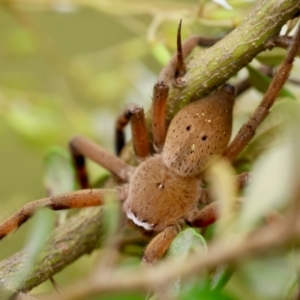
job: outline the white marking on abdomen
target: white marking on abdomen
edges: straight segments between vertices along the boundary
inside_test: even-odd
[[[150,224],[144,221],[139,220],[137,216],[135,216],[135,214],[130,210],[129,210],[125,213],[127,214],[127,218],[133,221],[134,224],[145,229],[146,230],[152,230],[154,225],[155,224]]]

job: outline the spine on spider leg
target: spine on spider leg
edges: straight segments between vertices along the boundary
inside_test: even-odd
[[[217,38],[215,39],[213,38],[207,38],[200,36],[196,35],[189,37],[183,44],[181,41],[181,20],[178,27],[177,36],[177,51],[172,57],[169,62],[162,70],[159,75],[157,82],[159,83],[163,83],[167,86],[169,86],[173,80],[176,86],[182,86],[187,84],[182,78],[186,72],[186,67],[184,61],[192,51],[192,50],[198,46],[206,47],[211,46],[221,39]]]

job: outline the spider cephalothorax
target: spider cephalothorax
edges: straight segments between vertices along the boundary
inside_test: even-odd
[[[132,133],[132,140],[137,159],[140,164],[137,168],[128,165],[118,157],[109,153],[92,141],[82,136],[76,136],[70,142],[70,147],[80,184],[84,188],[89,188],[85,170],[84,156],[88,157],[104,167],[126,184],[114,189],[84,189],[79,191],[47,198],[29,203],[14,215],[0,225],[0,240],[27,220],[38,208],[47,207],[57,210],[61,209],[102,205],[106,196],[112,193],[123,202],[123,210],[130,223],[153,236],[144,253],[143,260],[148,263],[153,263],[163,255],[178,232],[183,221],[191,225],[200,227],[205,226],[216,220],[218,214],[217,207],[214,202],[202,210],[198,210],[198,204],[202,194],[201,183],[203,172],[214,160],[222,155],[230,160],[239,153],[254,134],[257,127],[265,117],[288,76],[293,61],[300,48],[300,28],[296,33],[295,38],[285,60],[279,69],[265,97],[248,123],[244,125],[232,143],[227,147],[231,135],[232,123],[232,112],[234,101],[234,90],[232,86],[226,85],[206,97],[191,103],[179,111],[175,116],[167,129],[166,122],[166,106],[170,84],[179,85],[186,84],[184,77],[186,70],[183,60],[200,41],[200,37],[193,37],[181,46],[179,25],[177,55],[173,56],[170,62],[162,71],[154,88],[152,111],[152,130],[154,154],[150,152],[148,134],[143,109],[136,105],[132,104],[127,107],[118,118],[116,124],[116,149],[118,155],[125,144],[123,129],[130,122]]]
[[[127,217],[137,225],[145,229],[159,232],[168,226],[176,224],[179,219],[184,217],[192,210],[196,210],[200,195],[200,175],[212,159],[224,151],[228,143],[231,134],[232,120],[232,111],[234,100],[234,90],[231,86],[226,86],[207,97],[188,105],[177,113],[170,124],[162,154],[148,159],[140,164],[131,177],[128,197],[125,201],[124,208]]]
[[[124,206],[124,210],[128,218],[132,220],[136,225],[141,227],[146,230],[158,232],[162,231],[165,227],[176,223],[179,218],[183,217],[185,213],[195,205],[200,195],[198,179],[194,178],[182,178],[167,168],[164,164],[161,156],[159,155],[147,160],[137,168],[131,179],[128,197],[125,201]]]

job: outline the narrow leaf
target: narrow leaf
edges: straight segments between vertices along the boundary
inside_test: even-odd
[[[20,271],[17,276],[12,278],[10,283],[14,288],[14,290],[18,290],[18,288],[23,282],[27,277],[34,267],[35,263],[38,258],[39,254],[44,246],[50,233],[51,233],[54,227],[54,214],[48,209],[44,209],[37,212],[34,216],[31,225],[31,229],[29,233],[29,237],[27,245],[25,248],[25,251],[27,255],[27,259],[25,263],[20,267]]]
[[[52,195],[56,195],[62,193],[73,191],[75,188],[75,178],[72,164],[68,154],[63,148],[53,147],[47,152],[45,159],[46,166],[45,179],[45,183],[48,194]]]
[[[249,74],[249,78],[252,85],[258,90],[264,94],[265,94],[272,80],[272,78],[270,78],[249,65],[248,64],[247,69]],[[295,97],[289,90],[284,87],[283,87],[279,95],[281,97],[287,97],[293,99],[295,99]]]

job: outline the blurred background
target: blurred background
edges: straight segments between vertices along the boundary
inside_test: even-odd
[[[250,0],[217,1],[205,0],[191,0],[187,1],[157,0],[148,1],[138,0],[105,0],[89,1],[31,0],[0,1],[0,178],[0,220],[4,219],[12,214],[23,204],[46,195],[44,180],[45,168],[45,156],[51,147],[56,146],[67,148],[68,140],[77,133],[83,134],[93,139],[110,151],[113,151],[114,120],[126,103],[135,102],[147,109],[151,103],[152,88],[159,72],[166,63],[175,48],[178,20],[183,19],[183,38],[195,34],[217,37],[227,33],[240,23],[255,2]],[[26,240],[26,225],[15,234],[0,242],[0,259],[4,258],[20,249]],[[61,276],[61,280],[69,281],[76,273],[73,269],[88,269],[88,265],[93,263],[94,256],[86,257],[65,271],[73,276]],[[101,171],[99,167],[89,164],[92,180],[96,180]]]

